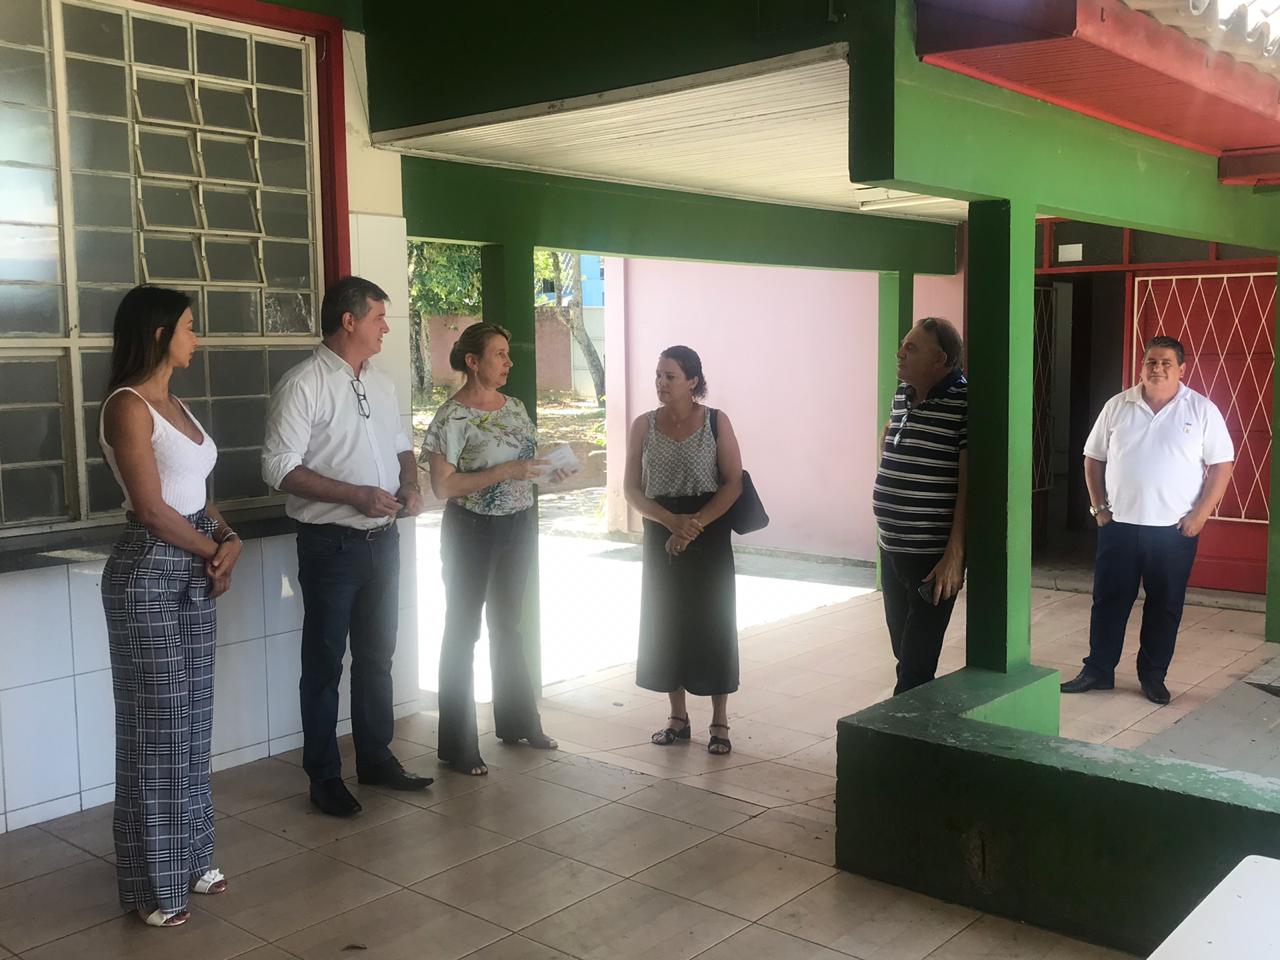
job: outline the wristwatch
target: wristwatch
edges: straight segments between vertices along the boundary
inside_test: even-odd
[[[1110,512],[1111,508],[1109,501],[1105,501],[1098,505],[1090,505],[1089,510],[1091,516],[1095,518],[1102,512]]]

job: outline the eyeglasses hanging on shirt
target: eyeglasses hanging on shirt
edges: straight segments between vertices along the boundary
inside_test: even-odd
[[[351,379],[351,385],[357,399],[359,413],[362,418],[368,419],[371,415],[371,411],[363,382],[357,379]]]
[[[915,407],[910,407],[905,410],[897,430],[894,433],[891,440],[892,445],[897,448],[902,440],[903,434],[908,424],[910,416]]]

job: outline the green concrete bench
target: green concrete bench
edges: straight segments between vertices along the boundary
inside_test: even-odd
[[[1005,674],[967,668],[838,721],[836,860],[840,868],[1120,949],[1148,954],[1249,853],[1280,857],[1280,780],[1058,738],[1058,672],[1035,666]]]

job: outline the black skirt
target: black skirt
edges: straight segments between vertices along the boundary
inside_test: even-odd
[[[660,524],[645,518],[644,527],[640,633],[637,666],[637,685],[658,692],[669,692],[682,688],[694,695],[704,696],[733,693],[739,686],[735,577],[730,525],[726,516],[708,525],[680,556],[670,557],[664,549],[670,532]],[[693,514],[710,500],[713,494],[683,497],[654,497],[655,502],[676,514]]]

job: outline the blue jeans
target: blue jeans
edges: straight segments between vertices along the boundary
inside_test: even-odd
[[[304,737],[303,766],[313,782],[341,776],[341,762],[335,733],[344,655],[349,633],[352,657],[350,686],[353,735],[358,769],[375,769],[392,758],[389,745],[394,733],[392,678],[391,673],[398,624],[399,536],[395,527],[370,540],[360,531],[335,525],[298,524],[299,581],[304,603],[300,703]]]
[[[1165,527],[1136,525],[1112,521],[1099,528],[1090,627],[1090,655],[1083,660],[1086,672],[1104,679],[1112,679],[1121,656],[1127,622],[1141,582],[1147,592],[1142,615],[1137,671],[1140,681],[1163,681],[1173,656],[1188,581],[1197,550],[1198,537],[1185,537],[1177,526]]]

